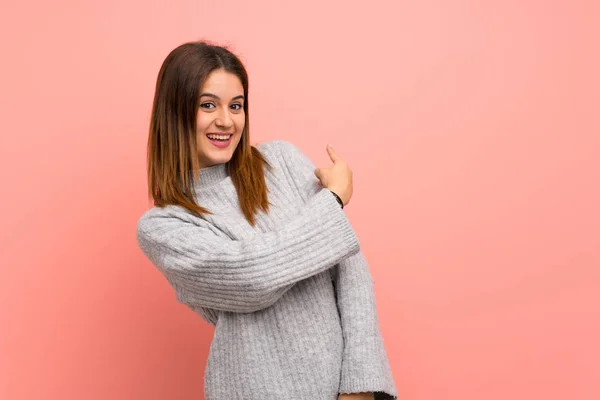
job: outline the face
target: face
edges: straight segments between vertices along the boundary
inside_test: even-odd
[[[196,130],[200,167],[203,168],[228,162],[231,158],[240,140],[245,124],[245,113],[243,107],[245,99],[242,83],[236,75],[220,69],[214,71],[209,75],[200,92],[199,106],[196,119],[197,131]]]

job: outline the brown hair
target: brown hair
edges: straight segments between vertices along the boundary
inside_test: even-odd
[[[210,44],[204,41],[184,43],[170,52],[162,64],[158,75],[151,117],[147,151],[147,169],[149,197],[153,197],[155,206],[162,207],[170,204],[182,206],[198,217],[212,213],[207,209],[197,204],[194,197],[193,182],[197,182],[199,164],[196,134],[196,117],[199,104],[199,92],[210,73],[215,70],[222,69],[237,76],[242,83],[245,100],[243,104],[245,115],[245,126],[236,149],[226,167],[238,194],[241,211],[251,225],[255,226],[255,215],[259,209],[268,212],[269,206],[263,166],[272,167],[256,148],[250,145],[248,102],[248,75],[240,59],[224,47]]]

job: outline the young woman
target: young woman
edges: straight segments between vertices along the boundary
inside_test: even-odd
[[[148,145],[148,184],[154,207],[142,214],[137,227],[137,238],[140,248],[174,288],[177,299],[215,327],[204,377],[206,400],[288,399],[309,400],[331,400],[396,399],[397,394],[379,327],[372,279],[356,235],[343,210],[352,195],[352,174],[346,163],[329,146],[328,151],[333,164],[331,168],[317,168],[289,141],[275,140],[255,146],[250,145],[248,106],[248,76],[240,60],[225,48],[201,41],[180,45],[168,55],[159,72],[152,112]]]

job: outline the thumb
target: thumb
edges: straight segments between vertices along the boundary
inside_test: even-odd
[[[332,162],[335,163],[338,159],[338,155],[330,144],[328,144],[327,147],[327,151]]]
[[[323,168],[316,168],[314,172],[315,175],[318,179],[320,184],[323,186],[327,185],[328,180],[327,179],[327,169]]]
[[[320,168],[316,168],[318,169],[315,169],[314,173],[316,177],[320,180],[322,179],[322,169]]]

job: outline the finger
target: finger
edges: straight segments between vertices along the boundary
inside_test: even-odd
[[[321,168],[316,168],[318,169],[315,169],[314,173],[316,177],[320,180],[321,180],[322,174]]]
[[[335,163],[339,158],[337,154],[333,148],[329,143],[327,146],[327,151],[331,160],[331,161]]]

